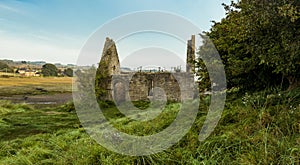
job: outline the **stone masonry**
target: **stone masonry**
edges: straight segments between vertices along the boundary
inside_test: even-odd
[[[101,74],[105,73],[105,77],[101,76],[96,85],[100,86],[106,90],[106,94],[101,96],[99,99],[102,100],[106,100],[115,101],[116,103],[120,103],[125,101],[129,101],[152,100],[150,99],[159,100],[180,101],[194,98],[194,77],[193,72],[195,68],[193,62],[195,58],[195,36],[193,35],[191,40],[188,41],[187,46],[187,72],[170,73],[172,72],[156,72],[152,73],[146,72],[141,71],[133,73],[121,73],[119,60],[117,51],[116,46],[113,40],[106,38],[101,60],[98,67],[97,74]]]

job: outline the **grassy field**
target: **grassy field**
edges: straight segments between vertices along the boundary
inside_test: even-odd
[[[22,77],[12,77],[8,78],[1,78],[0,81],[0,86],[10,87],[13,86],[18,86],[35,85],[46,85],[46,86],[59,84],[60,85],[70,85],[68,84],[72,83],[72,78],[68,77]]]
[[[0,96],[25,95],[23,94],[32,95],[38,94],[53,93],[58,93],[71,92],[72,90],[72,78],[66,77],[23,77],[25,78],[19,77],[12,77],[8,78],[0,78]]]
[[[0,77],[19,77],[19,75],[14,73],[10,73],[2,72],[0,70]]]
[[[198,164],[300,164],[300,89],[296,90],[287,92],[272,92],[266,91],[253,94],[248,94],[238,99],[233,95],[229,97],[221,119],[213,134],[203,142],[198,142],[198,135],[205,119],[208,107],[203,103],[201,104],[197,118],[192,128],[182,140],[164,152],[148,156],[140,157],[134,157],[117,154],[110,151],[100,146],[85,133],[78,120],[72,104],[67,104],[56,108],[36,109],[24,104],[13,104],[4,101],[0,102],[0,164]],[[130,134],[143,135],[159,132],[167,125],[173,121],[181,104],[175,103],[167,105],[163,110],[162,114],[151,122],[140,122],[129,119],[121,115],[115,107],[109,105],[104,111],[104,113],[112,124],[118,129]],[[146,104],[140,104],[142,107]]]

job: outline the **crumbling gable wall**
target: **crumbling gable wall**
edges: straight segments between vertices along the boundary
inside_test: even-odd
[[[187,63],[190,63],[190,66],[187,71],[188,72],[180,73],[158,72],[154,73],[138,72],[136,73],[120,74],[120,65],[117,51],[115,43],[111,39],[107,38],[104,47],[102,57],[97,70],[96,81],[96,95],[99,100],[107,100],[114,101],[118,103],[126,101],[134,101],[147,100],[151,99],[160,100],[179,101],[189,99],[193,99],[194,95],[193,93],[194,89],[194,78],[192,72],[193,68],[194,69],[192,61],[195,57],[194,53],[195,53],[194,37],[192,37],[192,40],[188,41]],[[193,44],[190,47],[189,44]]]
[[[97,69],[95,80],[95,92],[97,99],[102,100],[112,100],[111,94],[111,79],[112,75],[119,75],[120,73],[120,64],[117,49],[115,43],[112,39],[108,38],[106,38],[101,58],[99,65]]]

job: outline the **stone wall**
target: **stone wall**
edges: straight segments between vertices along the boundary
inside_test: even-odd
[[[103,100],[107,100],[114,101],[118,103],[131,100],[131,101],[150,100],[161,100],[178,101],[190,99],[194,99],[194,78],[193,74],[194,66],[193,60],[195,59],[195,36],[193,35],[191,40],[188,41],[187,48],[187,72],[183,73],[174,73],[164,72],[150,73],[142,72],[123,74],[120,73],[120,66],[119,59],[116,46],[113,40],[106,38],[101,60],[99,66],[97,70],[96,81],[96,95],[98,99]]]
[[[110,91],[110,96],[106,99],[111,100],[112,98],[117,102],[130,101],[149,100],[153,99],[156,100],[161,100],[178,101],[190,99],[193,99],[194,95],[194,86],[193,75],[186,73],[147,73],[139,72],[134,74],[114,75],[111,78],[111,86],[108,90]]]
[[[189,41],[188,39],[187,46],[187,57],[186,61],[187,63],[186,68],[186,72],[193,73],[195,70],[195,61],[194,63],[195,59],[195,35],[192,35],[191,39]]]
[[[105,74],[109,75],[120,74],[120,64],[117,49],[115,43],[112,39],[108,38],[106,38],[106,42],[105,42],[102,54],[101,60],[99,64],[98,69],[102,72],[106,72]]]

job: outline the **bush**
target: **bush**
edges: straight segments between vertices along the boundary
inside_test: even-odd
[[[64,72],[65,75],[69,77],[73,77],[73,69],[69,68],[67,68]]]
[[[42,66],[42,72],[43,76],[49,77],[50,76],[58,76],[58,70],[56,66],[52,64],[46,64]]]

